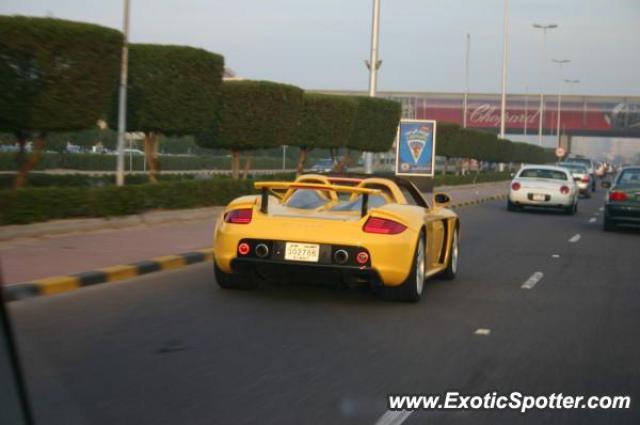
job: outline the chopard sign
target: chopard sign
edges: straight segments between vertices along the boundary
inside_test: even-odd
[[[500,122],[500,111],[497,106],[486,104],[482,104],[472,109],[469,118],[471,123],[476,125],[487,124],[498,126]],[[524,124],[526,119],[527,124],[533,124],[537,122],[539,111],[533,109],[526,113],[522,111],[511,112],[507,110],[506,115],[506,122],[510,124]]]

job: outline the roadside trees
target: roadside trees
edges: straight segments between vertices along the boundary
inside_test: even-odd
[[[143,44],[130,44],[129,49],[129,77],[127,101],[127,131],[137,131],[144,132],[144,150],[149,168],[149,180],[156,183],[160,165],[158,158],[158,135],[192,135],[206,131],[218,107],[225,58],[217,54],[193,47]],[[111,126],[115,127],[117,113],[113,107],[111,115]]]
[[[19,17],[0,16],[0,131],[13,132],[21,149],[17,153],[18,172],[14,184],[15,188],[23,187],[29,172],[37,162],[45,145],[46,133],[52,131],[69,131],[93,128],[108,106],[118,73],[118,65],[123,38],[121,32],[96,25],[49,18]],[[34,140],[34,148],[29,156],[25,148],[27,141],[31,136]]]
[[[301,174],[304,169],[304,164],[308,153],[314,148],[337,149],[345,147],[351,134],[356,113],[357,103],[352,97],[335,95],[305,93],[303,98],[304,103],[292,145],[300,147],[296,170],[297,174]]]
[[[401,116],[402,109],[400,103],[395,101],[380,98],[357,96],[352,98],[357,102],[356,115],[355,113],[354,124],[346,147],[350,149],[368,152],[384,152],[390,150],[396,137],[397,131]],[[346,152],[345,157],[340,163],[339,170],[344,168],[348,160]]]
[[[273,82],[244,80],[224,82],[222,86],[220,105],[217,112],[209,117],[209,131],[197,135],[197,141],[200,146],[207,148],[222,148],[231,150],[232,160],[232,178],[237,181],[240,176],[240,154],[245,151],[244,178],[247,176],[251,160],[250,151],[254,150],[294,144],[298,123],[303,107],[303,90],[297,87]]]

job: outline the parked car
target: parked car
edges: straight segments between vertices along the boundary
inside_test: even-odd
[[[605,201],[604,230],[607,231],[615,230],[621,224],[640,225],[640,166],[634,166],[623,168],[614,179],[612,183],[604,181],[602,186],[609,189]]]
[[[570,171],[578,187],[580,195],[590,198],[591,196],[591,177],[589,174],[587,169],[582,165],[576,163],[566,162],[562,162],[557,165]]]
[[[334,161],[330,158],[325,158],[327,159],[321,159],[317,161],[313,165],[310,170],[314,172],[323,172],[327,173],[333,171],[335,165]]]
[[[517,211],[525,207],[550,208],[561,209],[567,214],[573,215],[577,212],[577,208],[579,190],[570,171],[563,167],[543,165],[526,165],[515,176],[511,184],[507,204],[508,211]]]

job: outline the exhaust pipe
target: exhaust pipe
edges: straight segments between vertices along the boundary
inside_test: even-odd
[[[269,248],[266,244],[262,243],[259,244],[255,246],[255,253],[257,257],[262,258],[266,258],[269,254]]]
[[[349,259],[349,255],[347,251],[343,249],[338,249],[334,254],[334,258],[335,262],[339,264],[343,264],[347,263]]]

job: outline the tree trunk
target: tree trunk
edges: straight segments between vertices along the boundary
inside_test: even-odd
[[[298,176],[304,173],[304,165],[306,158],[307,154],[307,150],[303,148],[300,148],[298,158],[296,169],[296,173]]]
[[[245,157],[244,169],[242,178],[243,180],[247,180],[249,171],[251,167],[252,158],[252,154],[251,151],[245,151],[244,155]]]
[[[344,154],[340,160],[336,165],[335,168],[335,172],[339,173],[343,173],[345,171],[349,158],[349,150],[345,148]]]
[[[232,149],[231,154],[232,158],[231,159],[232,179],[235,180],[239,180],[240,158],[240,152]]]
[[[149,181],[152,183],[158,183],[157,175],[159,170],[158,149],[157,133],[153,132],[145,132],[144,143],[144,152],[147,163],[149,166]]]
[[[19,164],[19,170],[14,181],[14,189],[18,189],[24,186],[27,180],[27,176],[40,159],[45,145],[45,133],[39,133],[35,141],[31,154],[27,158],[26,147],[26,136],[20,133],[18,141],[20,146],[20,150],[17,156],[17,160]]]

